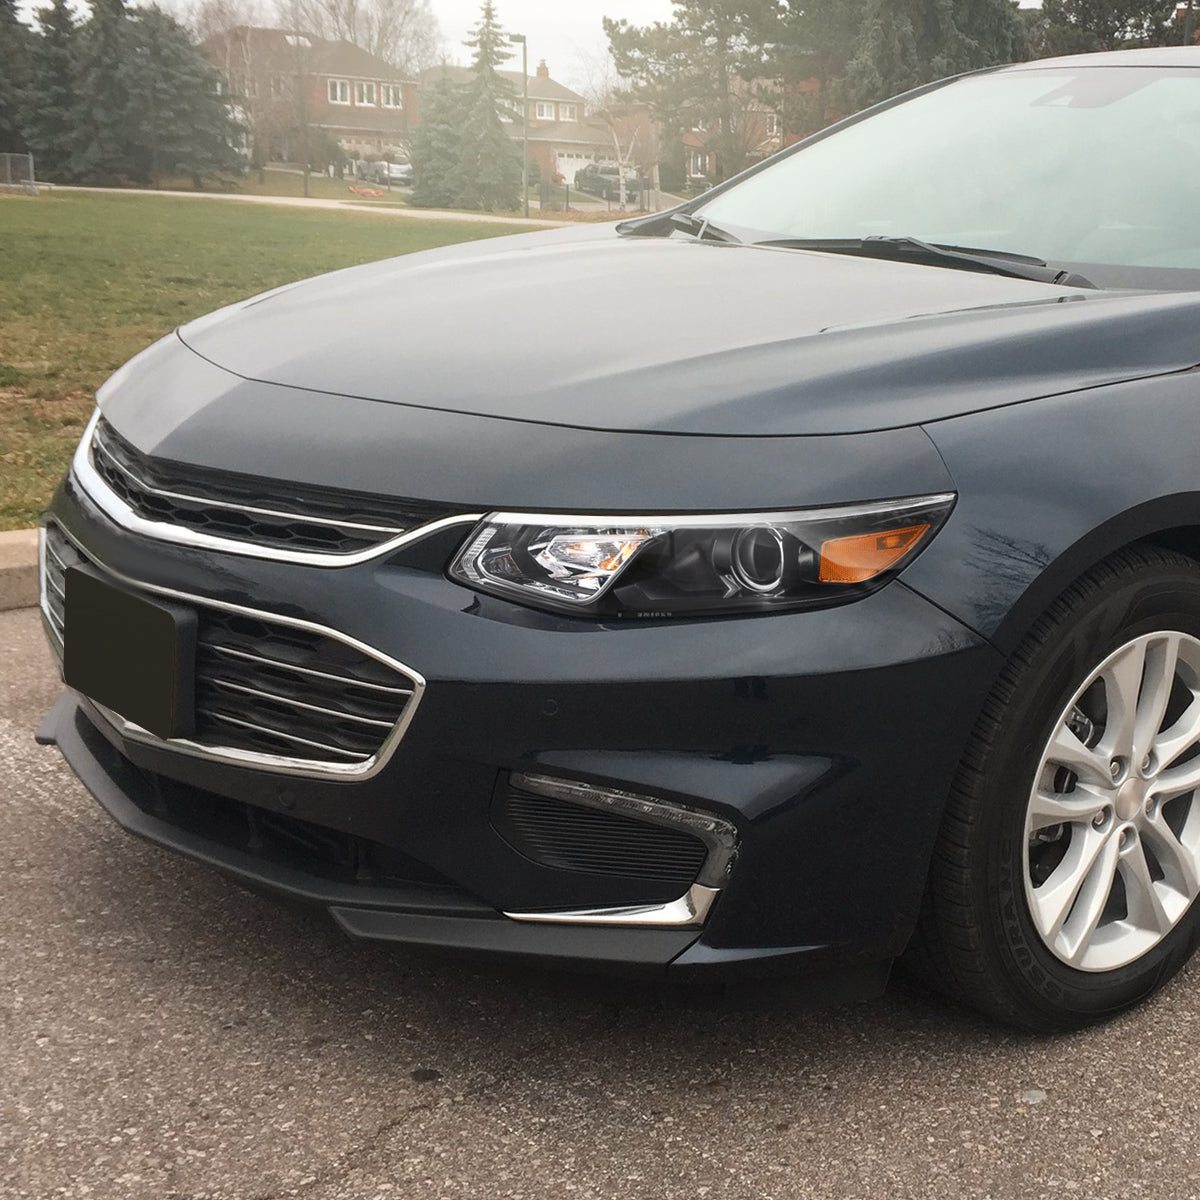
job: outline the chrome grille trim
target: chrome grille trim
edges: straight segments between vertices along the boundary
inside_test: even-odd
[[[152,520],[139,514],[110,488],[91,462],[91,447],[102,412],[96,409],[73,457],[71,475],[85,493],[108,518],[129,531],[151,538],[195,548],[291,564],[329,568],[353,566],[381,558],[448,528],[477,525],[483,518],[483,513],[460,514],[425,523],[380,543],[349,553],[290,550],[205,533],[163,521]],[[301,514],[272,512],[273,516],[307,521]],[[197,497],[181,496],[185,502],[200,503]],[[233,505],[236,510],[249,511],[242,506]]]
[[[84,562],[94,565],[110,579],[133,590],[179,601],[202,611],[206,609],[292,629],[336,641],[377,662],[408,681],[412,687],[392,687],[309,669],[260,655],[249,656],[274,669],[307,672],[349,687],[381,690],[405,699],[403,710],[395,724],[377,723],[390,730],[374,753],[362,753],[310,739],[217,711],[205,713],[207,718],[338,756],[349,761],[328,762],[231,746],[209,745],[189,738],[160,738],[95,701],[82,697],[89,706],[128,740],[216,762],[262,769],[285,775],[351,781],[369,779],[383,769],[403,738],[414,717],[427,683],[417,670],[351,636],[310,621],[220,601],[133,579],[92,560],[68,531],[50,521],[39,530],[42,590],[42,610],[53,647],[61,661],[64,649],[62,605],[48,585],[53,582],[47,565],[50,560],[62,571],[68,566],[52,547],[47,532],[48,525],[71,546]],[[271,702],[332,714],[337,721],[363,721],[358,714],[328,710],[300,701],[271,697]],[[211,678],[203,681],[206,686],[217,683]]]
[[[411,694],[413,689],[395,688],[369,681],[362,681],[339,675],[277,660],[230,647],[218,646],[208,646],[208,650],[217,654],[260,663],[275,669],[288,671],[319,678],[353,687],[395,694]]]
[[[46,533],[46,528],[43,523],[38,530],[39,588],[39,602],[44,624],[53,650],[61,661],[63,650],[64,615],[62,611],[63,601],[56,597],[57,611],[51,598],[51,578],[47,566],[48,560],[53,559],[61,571],[65,574],[65,565],[49,544]]]
[[[356,762],[365,761],[367,756],[361,755],[324,743],[275,730],[259,724],[218,712],[210,715],[210,719],[286,740],[296,744],[307,746],[344,757]]]
[[[108,464],[141,490],[162,498],[286,520],[302,519],[306,523],[358,530],[363,532],[389,534],[394,537],[407,533],[408,529],[402,527],[373,525],[315,516],[309,514],[242,504],[160,488],[133,474],[106,445],[98,424],[92,433],[91,448],[93,456],[99,451]]]
[[[211,677],[206,681],[209,685],[262,699],[319,714],[378,728],[389,729],[393,723],[364,717],[349,713],[340,713],[335,710],[293,699],[217,677]],[[220,720],[222,714],[214,714]]]

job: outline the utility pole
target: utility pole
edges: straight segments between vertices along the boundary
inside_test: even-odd
[[[522,49],[523,102],[522,111],[522,181],[523,213],[525,217],[529,217],[528,172],[528,83],[527,60],[527,37],[521,34],[510,34],[508,40],[512,43],[519,43]]]

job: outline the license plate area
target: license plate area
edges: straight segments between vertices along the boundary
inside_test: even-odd
[[[65,573],[65,617],[64,676],[67,685],[160,738],[188,737],[194,734],[195,661],[198,620],[195,611],[181,605],[152,600],[109,583],[88,566],[70,566]]]

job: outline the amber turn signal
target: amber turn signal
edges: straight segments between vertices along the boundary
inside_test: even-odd
[[[930,524],[920,524],[903,528],[829,540],[822,544],[820,552],[819,581],[823,583],[852,584],[864,582],[890,568],[913,549],[930,529]]]

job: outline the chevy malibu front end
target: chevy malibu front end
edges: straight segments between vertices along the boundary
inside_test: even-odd
[[[1029,64],[929,87],[843,124],[677,211],[621,226],[498,239],[371,265],[282,288],[181,327],[114,374],[42,527],[42,612],[68,688],[40,731],[123,827],[254,886],[322,905],[351,936],[673,977],[799,974],[826,998],[871,994],[903,951],[935,984],[1024,1029],[1062,1029],[1119,1012],[1169,980],[1200,939],[1200,501],[1194,449],[1200,434],[1200,244],[1179,244],[1195,208],[1200,59],[1186,49]],[[549,330],[531,319],[531,299],[557,278],[587,301]],[[1140,155],[1138,170],[1112,171],[1111,139]]]
[[[650,511],[659,524],[767,524],[763,506],[801,514],[858,513],[867,488],[901,500],[892,525],[903,530],[945,519],[953,484],[929,440],[918,431],[769,440],[518,426],[501,420],[336,397],[246,379],[209,363],[172,335],[112,380],[43,528],[43,609],[52,646],[64,659],[70,689],[44,728],[104,806],[128,829],[256,884],[321,903],[355,936],[508,952],[627,969],[811,967],[818,976],[851,974],[855,990],[877,988],[910,928],[954,750],[996,655],[979,637],[901,584],[851,587],[853,601],[772,611],[660,613],[614,613],[602,620],[475,589],[450,571],[494,515],[536,491],[541,510]],[[386,443],[388,473],[416,497],[329,486],[331,477],[371,482],[371,448]],[[212,439],[251,453],[270,474],[215,467]],[[148,624],[157,606],[187,627],[156,642]],[[152,656],[174,661],[161,685],[144,679]],[[96,627],[97,587],[122,609]],[[189,444],[208,444],[206,463],[188,463]],[[753,546],[729,571],[754,571]],[[357,426],[343,450],[334,430]]]

